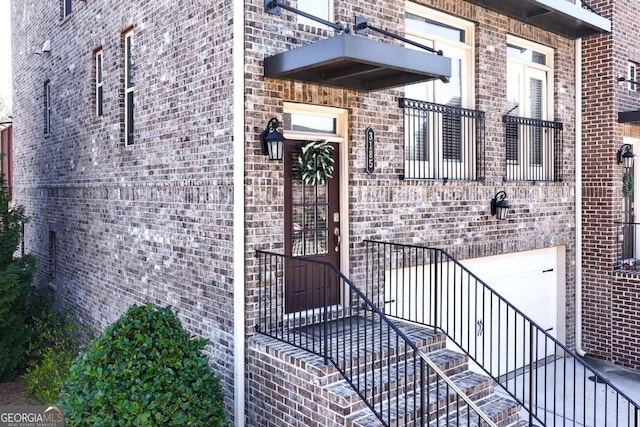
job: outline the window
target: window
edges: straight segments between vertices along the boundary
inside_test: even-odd
[[[427,178],[474,179],[478,133],[475,118],[471,118],[465,110],[473,106],[474,79],[473,68],[473,23],[408,2],[405,18],[406,33],[408,38],[436,50],[442,50],[444,55],[451,59],[452,74],[449,83],[434,81],[405,86],[405,98],[427,102],[414,104],[419,106],[415,114],[405,114],[405,178]],[[409,48],[420,49],[409,44]]]
[[[44,134],[51,134],[51,86],[50,81],[46,80],[44,84]]]
[[[627,75],[628,89],[631,91],[637,91],[637,85],[638,87],[637,78],[637,64],[633,62],[629,62],[628,64],[627,71]]]
[[[333,2],[329,0],[298,0],[297,5],[297,9],[331,22],[333,21],[332,17],[333,15],[332,4]],[[302,16],[298,16],[298,23],[306,25],[317,26],[322,25],[315,21]]]
[[[56,276],[57,263],[56,232],[52,230],[49,230],[49,276],[50,280],[55,280]]]
[[[94,60],[95,74],[95,113],[97,117],[101,117],[103,114],[103,53],[101,48],[95,52]]]
[[[125,136],[124,141],[126,146],[134,144],[134,100],[135,78],[135,53],[134,34],[133,30],[129,30],[124,34],[125,80],[125,121],[124,126]]]
[[[72,10],[72,0],[62,0],[63,6],[63,18],[65,18],[71,14]]]
[[[507,99],[505,119],[507,178],[511,180],[545,180],[550,177],[554,147],[555,127],[551,122],[547,122],[551,112],[552,88],[548,82],[552,82],[552,65],[553,52],[550,48],[508,35],[506,48],[507,58]]]

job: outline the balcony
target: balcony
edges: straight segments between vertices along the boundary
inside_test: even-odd
[[[506,181],[547,181],[558,182],[562,181],[563,123],[515,116],[505,115],[503,121],[505,125],[506,169]]]
[[[405,98],[399,98],[399,104],[404,113],[404,174],[401,179],[425,179],[466,180],[470,181],[483,180],[485,176],[485,113],[481,111]]]
[[[521,0],[515,1],[493,0],[468,0],[469,2],[506,15],[524,22],[570,38],[577,38],[595,34],[611,32],[611,21],[601,16],[584,0]]]

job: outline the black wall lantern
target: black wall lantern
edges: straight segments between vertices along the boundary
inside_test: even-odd
[[[268,154],[270,160],[282,160],[283,156],[283,148],[285,137],[277,129],[279,122],[276,117],[270,119],[265,130],[260,135],[261,146],[263,154]]]
[[[506,193],[503,191],[498,191],[495,195],[491,202],[491,214],[495,216],[499,220],[506,220],[508,212],[510,206],[506,198]]]
[[[629,169],[633,167],[634,156],[631,144],[623,144],[617,152],[617,163],[619,164],[623,163],[625,169]]]

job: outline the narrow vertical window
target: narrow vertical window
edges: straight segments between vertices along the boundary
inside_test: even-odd
[[[50,81],[46,80],[44,84],[44,133],[47,134],[51,133],[51,86]]]
[[[638,87],[637,78],[637,66],[634,62],[629,62],[628,65],[627,77],[628,85],[628,89],[632,91],[637,91]]]
[[[50,280],[55,280],[56,275],[57,263],[56,231],[50,230],[49,233],[49,274]]]
[[[63,0],[63,17],[65,18],[71,14],[72,10],[72,0]]]
[[[132,145],[134,142],[134,100],[135,78],[135,52],[134,33],[132,29],[124,34],[125,64],[125,133],[125,145]]]
[[[101,49],[95,52],[95,110],[97,118],[103,116],[103,54]]]

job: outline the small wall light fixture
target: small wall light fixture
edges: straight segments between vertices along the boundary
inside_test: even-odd
[[[617,164],[624,164],[624,168],[629,169],[633,167],[634,160],[634,156],[633,149],[631,144],[623,144],[617,152]]]
[[[491,202],[491,214],[495,216],[499,220],[506,220],[508,212],[510,206],[506,198],[506,193],[503,191],[498,191],[495,195]]]
[[[282,160],[283,154],[283,148],[285,137],[277,129],[279,122],[276,117],[270,119],[265,130],[260,135],[261,146],[263,154],[268,154],[270,160]]]
[[[40,51],[37,51],[33,52],[37,55],[40,55],[47,54],[51,52],[51,45],[50,40],[46,40],[43,44],[43,45]]]

